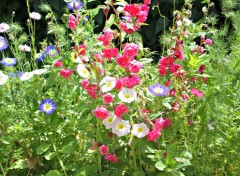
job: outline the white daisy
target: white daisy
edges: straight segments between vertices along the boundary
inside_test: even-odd
[[[106,126],[106,129],[108,129],[112,128],[113,123],[118,119],[113,113],[109,113],[109,116],[101,122]]]
[[[118,119],[120,120],[115,120],[113,124],[112,131],[112,132],[118,136],[119,137],[123,136],[130,132],[130,125],[128,120],[124,120]]]
[[[24,81],[28,80],[32,78],[34,74],[31,72],[27,72],[23,73],[20,77],[20,80],[23,81]]]
[[[35,12],[31,12],[30,14],[30,18],[34,19],[35,20],[40,20],[41,19],[41,15],[39,13]]]
[[[110,91],[115,87],[116,83],[116,78],[115,77],[105,76],[101,82],[100,81],[100,86],[102,86],[101,89],[103,93],[106,92]]]
[[[31,50],[31,49],[28,45],[24,44],[26,45],[19,45],[18,47],[20,51],[25,51],[30,52]]]
[[[47,72],[49,70],[47,69],[35,69],[37,70],[33,70],[32,73],[36,75],[41,75]]]
[[[142,123],[138,124],[134,124],[131,132],[133,135],[139,138],[145,137],[149,132],[149,129],[146,124]]]
[[[0,73],[0,85],[2,85],[6,84],[6,83],[8,80],[8,76],[5,74],[1,72]]]
[[[90,73],[87,69],[84,64],[80,64],[77,66],[77,70],[78,74],[84,78],[88,78],[90,75]]]
[[[128,88],[122,88],[118,95],[119,99],[124,102],[130,103],[135,100],[136,100],[137,96],[137,94],[136,90]]]
[[[10,27],[8,24],[4,23],[0,23],[0,33],[6,32]]]

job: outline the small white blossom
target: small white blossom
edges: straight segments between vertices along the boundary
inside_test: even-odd
[[[26,45],[19,45],[18,47],[20,51],[25,51],[30,52],[31,50],[31,49],[28,45],[24,44]]]
[[[49,70],[47,69],[35,69],[37,70],[33,70],[32,73],[36,75],[41,75],[47,72]]]
[[[84,78],[88,78],[90,75],[90,73],[87,69],[84,64],[80,64],[77,66],[77,70],[78,74]]]
[[[112,128],[113,123],[118,119],[113,113],[109,113],[109,116],[101,122],[105,125],[106,129],[108,129]]]
[[[32,78],[34,74],[31,72],[27,72],[23,73],[20,77],[21,82],[22,81],[26,81]]]
[[[0,85],[2,85],[6,84],[6,83],[8,80],[8,76],[0,71]]]
[[[30,14],[30,18],[34,19],[35,20],[40,20],[41,19],[41,15],[39,13],[35,12],[31,12]]]
[[[120,120],[115,120],[113,124],[112,131],[112,132],[118,136],[119,137],[123,136],[129,133],[130,131],[130,125],[128,120],[124,120],[118,119]]]
[[[177,26],[182,26],[182,21],[181,20],[177,20],[176,22]]]
[[[0,23],[0,33],[6,32],[10,27],[8,24],[4,23]]]
[[[191,22],[192,21],[187,18],[183,18],[184,23],[186,26],[190,26]]]
[[[101,89],[103,93],[106,92],[110,91],[115,87],[116,83],[116,78],[114,77],[106,76],[106,78],[105,76],[101,82],[100,81],[100,86],[102,86]]]
[[[146,124],[142,123],[138,124],[134,124],[131,132],[133,135],[139,138],[145,137],[149,132],[149,129]]]
[[[122,88],[118,95],[119,99],[124,102],[129,103],[130,103],[135,100],[136,100],[137,96],[137,94],[136,90],[128,88]]]
[[[75,63],[83,64],[83,63],[80,57],[78,57],[74,60],[74,64]]]

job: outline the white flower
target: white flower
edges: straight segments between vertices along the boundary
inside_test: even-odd
[[[35,69],[37,70],[33,70],[32,73],[36,75],[41,75],[47,72],[49,70],[47,69]]]
[[[24,44],[26,45],[19,45],[18,47],[20,51],[25,51],[30,52],[31,50],[31,49],[28,45]]]
[[[23,81],[24,81],[28,80],[32,78],[34,74],[31,72],[27,72],[23,73],[20,77],[20,80]]]
[[[6,32],[10,27],[8,24],[4,23],[0,23],[0,33]]]
[[[182,21],[181,20],[177,20],[176,22],[177,26],[182,26]]]
[[[187,18],[183,18],[184,23],[186,26],[190,26],[191,22],[192,21]]]
[[[116,83],[116,79],[115,77],[105,76],[101,82],[100,81],[100,86],[102,86],[101,89],[103,93],[110,91],[115,87]]]
[[[122,88],[118,95],[119,99],[124,102],[130,103],[135,100],[136,100],[137,96],[137,94],[136,90],[127,88]]]
[[[123,136],[130,132],[130,125],[128,120],[124,120],[118,119],[119,120],[115,120],[113,124],[112,131],[112,132],[118,136],[119,137]]]
[[[80,57],[77,57],[74,61],[74,63],[78,63],[81,64],[79,63],[83,64],[83,63]]]
[[[146,124],[142,123],[138,124],[134,124],[131,132],[133,135],[139,138],[145,137],[149,132],[149,129]]]
[[[0,85],[2,85],[6,84],[6,83],[8,80],[8,76],[5,74],[1,72],[0,73]]]
[[[102,122],[106,127],[106,129],[108,129],[112,128],[113,123],[118,119],[113,113],[109,113],[109,116],[102,121]]]
[[[40,20],[41,19],[41,15],[39,13],[35,12],[31,12],[30,14],[30,18],[34,19],[35,20]]]
[[[85,66],[86,65],[80,64],[77,66],[77,70],[78,74],[84,78],[88,78],[90,75],[90,73]]]

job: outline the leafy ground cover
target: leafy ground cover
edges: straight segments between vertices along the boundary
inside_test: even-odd
[[[123,1],[108,1],[94,9],[86,9],[86,1],[66,1],[65,14],[58,19],[48,4],[40,4],[41,12],[31,12],[28,0],[26,2],[29,15],[27,32],[13,20],[17,14],[12,13],[12,21],[0,22],[0,46],[2,70],[0,72],[0,112],[1,116],[0,125],[0,175],[45,175],[49,176],[62,175],[176,175],[238,175],[240,171],[239,136],[240,105],[239,100],[240,46],[239,19],[240,13],[237,1],[226,1],[222,3],[226,18],[232,24],[231,31],[228,23],[219,29],[215,28],[216,18],[209,15],[209,8],[215,4],[209,1],[202,1],[204,18],[195,23],[191,22],[191,1],[185,1],[183,8],[173,12],[174,18],[172,27],[159,39],[163,46],[158,63],[153,62],[153,57],[156,52],[144,47],[140,31],[142,26],[147,27],[146,21],[150,8],[156,9],[161,13],[157,5],[151,5],[151,0],[135,3]],[[48,24],[48,37],[41,42],[41,48],[36,48],[35,37],[35,27],[39,20],[46,20]],[[104,30],[100,33],[94,33],[94,18],[101,9],[106,17]],[[111,9],[114,14],[108,14]]]

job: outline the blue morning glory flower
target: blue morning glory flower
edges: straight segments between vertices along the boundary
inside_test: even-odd
[[[16,76],[19,78],[24,74],[24,72],[18,71],[17,70]]]
[[[169,88],[165,86],[163,86],[158,83],[157,83],[153,85],[148,87],[148,90],[153,94],[157,96],[164,96],[168,94],[169,90]]]
[[[2,60],[1,63],[2,65],[7,66],[11,66],[16,65],[16,59],[14,58],[6,58]]]
[[[45,57],[44,53],[37,53],[36,56],[36,61],[39,62],[43,61],[45,58]]]
[[[44,54],[49,54],[50,57],[52,57],[57,54],[57,50],[56,50],[54,45],[50,45],[52,46],[48,46],[46,49],[46,50]]]
[[[5,38],[0,36],[0,51],[2,51],[8,48],[8,45],[5,39]]]
[[[47,100],[42,100],[42,102],[41,102],[39,107],[40,111],[41,111],[49,115],[53,113],[56,109],[56,105],[53,100],[49,99],[45,99]]]
[[[77,10],[81,8],[82,8],[83,3],[77,0],[73,0],[70,2],[66,2],[67,6],[69,10]]]

